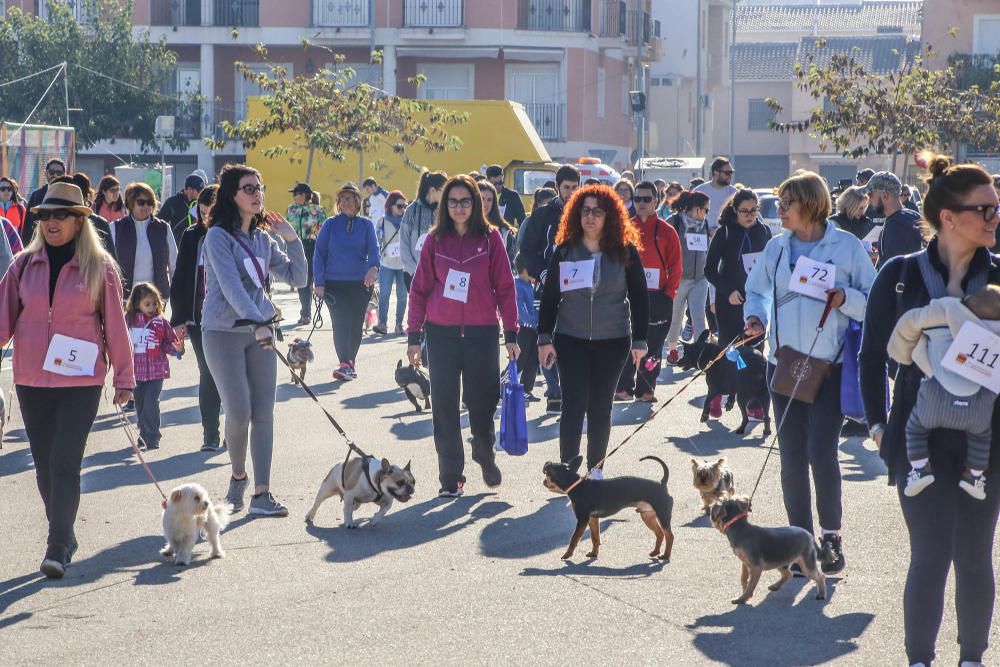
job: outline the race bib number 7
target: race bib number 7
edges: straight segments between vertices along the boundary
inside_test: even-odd
[[[967,321],[963,325],[949,348],[942,362],[943,367],[995,393],[1000,393],[1000,337],[971,321]]]
[[[570,262],[560,262],[560,288],[562,292],[570,291],[589,288],[593,286],[595,263],[594,259]]]
[[[823,301],[827,300],[827,291],[835,287],[836,265],[816,261],[803,255],[797,261],[789,283],[789,289],[800,294]]]

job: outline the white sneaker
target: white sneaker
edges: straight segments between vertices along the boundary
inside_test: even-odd
[[[920,493],[936,480],[929,464],[919,468],[912,468],[908,474],[906,484],[904,488],[904,495],[908,497],[914,497]]]
[[[972,497],[978,500],[983,500],[986,498],[985,485],[985,474],[981,474],[977,476],[972,474],[970,470],[966,469],[962,474],[960,478],[959,486]]]

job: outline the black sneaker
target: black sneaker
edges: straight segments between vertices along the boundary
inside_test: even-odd
[[[501,485],[502,479],[502,473],[496,464],[495,460],[491,460],[480,464],[483,480],[487,487],[491,488],[495,488]]]
[[[387,335],[387,326],[383,324],[378,324],[372,327],[372,331],[376,334],[384,336]]]
[[[47,577],[51,579],[59,579],[63,577],[70,561],[69,550],[65,547],[58,547],[50,546],[47,550],[39,569]]]
[[[441,488],[438,493],[438,498],[456,498],[462,496],[464,492],[464,485],[462,482],[458,482],[454,488]]]
[[[561,414],[561,398],[547,398],[546,413],[551,414]]]
[[[147,442],[145,448],[147,451],[152,450],[156,450],[160,449],[160,445],[159,442]]]
[[[983,500],[986,498],[985,485],[985,474],[974,475],[969,468],[966,468],[961,475],[959,485],[964,491],[977,500]]]
[[[820,549],[822,563],[821,568],[824,574],[828,575],[839,573],[844,569],[846,562],[842,548],[842,536],[834,534],[825,534],[821,540],[821,551]]]
[[[929,462],[920,468],[912,468],[908,474],[906,484],[904,488],[904,495],[908,497],[914,497],[920,493],[936,480]]]
[[[199,451],[206,452],[216,452],[221,450],[222,446],[220,442],[216,441],[207,441],[203,443]]]
[[[802,570],[798,563],[794,563],[789,566],[789,569],[793,577],[800,578],[805,578],[805,574]]]
[[[123,407],[123,411],[130,412],[135,412],[135,404],[134,400],[130,400],[125,403]]]

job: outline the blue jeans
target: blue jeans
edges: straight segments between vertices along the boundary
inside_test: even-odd
[[[385,327],[387,323],[387,319],[390,295],[394,283],[396,288],[396,324],[402,324],[407,302],[408,293],[404,281],[402,269],[387,269],[383,267],[379,271],[379,286],[378,321],[379,325]]]

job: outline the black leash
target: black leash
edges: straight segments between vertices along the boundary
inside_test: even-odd
[[[305,340],[311,342],[311,338],[315,331],[323,326],[324,322],[322,312],[323,301],[319,296],[314,293],[312,297],[314,314],[312,318],[311,329]]]

